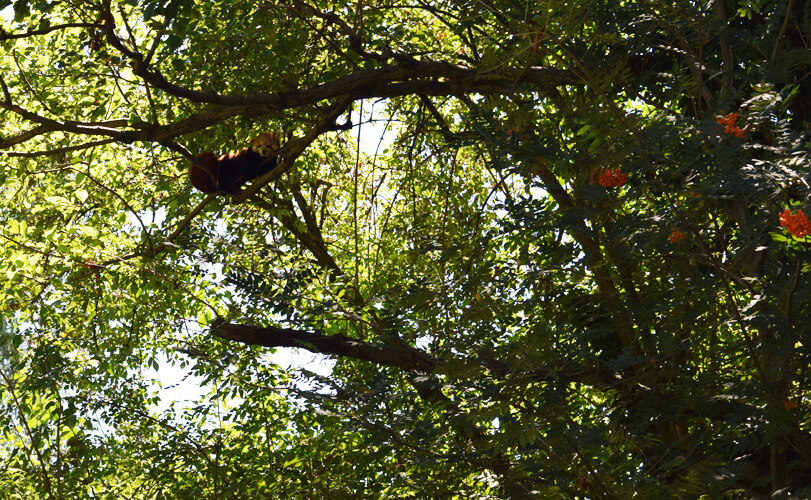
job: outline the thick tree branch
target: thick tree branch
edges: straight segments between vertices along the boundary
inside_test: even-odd
[[[84,135],[99,135],[109,137],[121,142],[161,142],[203,129],[236,116],[261,116],[320,103],[325,100],[342,99],[382,98],[416,94],[428,96],[443,96],[469,94],[510,93],[520,86],[529,85],[533,91],[544,92],[561,85],[582,85],[576,71],[565,69],[530,67],[501,70],[497,73],[486,73],[477,68],[464,66],[441,61],[421,61],[400,59],[400,63],[376,69],[357,71],[331,81],[284,92],[227,96],[212,91],[196,91],[173,84],[147,63],[143,55],[129,48],[117,37],[112,13],[108,10],[102,14],[107,41],[123,55],[132,61],[133,70],[145,83],[181,99],[215,105],[200,113],[167,125],[141,123],[130,131],[119,121],[113,126],[105,126],[97,123],[55,119],[32,112],[14,103],[4,83],[3,88],[5,98],[0,107],[14,113],[40,126],[36,130],[55,130]],[[611,59],[592,65],[595,71],[616,65],[618,61]]]
[[[509,91],[519,84],[533,84],[541,91],[562,85],[572,85],[583,84],[576,71],[536,67],[504,70],[497,73],[482,73],[479,69],[444,62],[430,61],[413,61],[370,70],[358,71],[325,83],[280,93],[236,95],[229,96],[210,91],[196,91],[175,85],[137,59],[134,63],[133,72],[152,85],[168,93],[191,101],[229,106],[240,106],[264,104],[276,109],[296,108],[343,95],[354,95],[358,97],[386,97],[419,93],[434,95],[451,95],[455,93],[488,93]],[[605,61],[605,65],[613,65],[618,61]],[[399,83],[399,86],[389,87],[392,83]]]
[[[332,98],[354,99],[392,97],[415,94],[430,95],[454,95],[476,93],[488,94],[512,91],[519,83],[534,83],[539,92],[556,86],[579,83],[573,72],[546,68],[529,69],[522,74],[478,78],[477,70],[443,63],[417,63],[361,72],[303,89],[279,93],[238,96],[224,96],[211,92],[196,92],[174,86],[164,81],[149,81],[152,85],[179,97],[199,102],[216,102],[220,106],[213,106],[200,113],[167,125],[140,124],[137,130],[121,130],[124,126],[119,120],[114,123],[117,128],[96,123],[53,119],[38,114],[12,103],[9,96],[0,104],[0,108],[8,110],[38,125],[37,131],[61,131],[84,135],[107,136],[126,143],[141,141],[161,142],[203,129],[236,116],[260,116],[278,113],[279,111],[311,105]]]
[[[229,323],[218,320],[212,323],[210,332],[216,337],[249,345],[258,345],[266,347],[295,347],[319,354],[357,359],[371,362],[379,365],[390,366],[423,373],[413,377],[412,382],[421,395],[429,400],[447,402],[445,396],[431,383],[432,379],[424,374],[435,373],[444,362],[407,345],[394,346],[369,343],[338,334],[329,336],[307,331],[272,327],[259,327]],[[587,367],[572,363],[567,365],[563,371],[557,371],[544,366],[527,367],[518,370],[508,362],[482,357],[477,357],[462,361],[473,364],[480,369],[486,369],[494,378],[523,378],[537,382],[558,380],[563,378],[603,390],[627,390],[626,381],[618,374],[606,367]]]
[[[368,361],[381,365],[392,366],[409,370],[431,372],[435,366],[435,360],[423,353],[415,349],[396,348],[388,346],[374,344],[346,337],[340,334],[328,336],[307,331],[269,327],[264,328],[221,322],[212,323],[211,333],[217,337],[250,345],[259,345],[267,347],[295,347],[304,349],[314,353],[351,358]]]

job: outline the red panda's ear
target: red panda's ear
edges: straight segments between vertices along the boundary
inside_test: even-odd
[[[277,130],[270,132],[264,132],[250,139],[248,143],[255,144],[259,144],[269,146],[273,146],[273,149],[278,149],[282,139],[283,135],[283,130]]]

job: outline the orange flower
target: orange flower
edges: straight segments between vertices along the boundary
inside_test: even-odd
[[[541,45],[542,39],[543,36],[546,28],[545,24],[538,32],[534,38],[533,41],[532,48],[533,52],[537,52]]]
[[[533,52],[537,52],[537,51],[540,46],[541,36],[542,38],[542,32],[538,32],[534,38],[533,40],[532,49]]]
[[[715,119],[720,125],[724,125],[728,127],[730,126],[734,126],[736,121],[737,121],[738,115],[737,113],[730,113],[724,117],[725,116],[720,116]]]
[[[725,132],[726,134],[735,136],[740,138],[744,138],[746,134],[745,130],[740,128],[735,125],[738,117],[738,113],[730,113],[725,116],[720,116],[716,118],[717,124],[725,126]]]
[[[542,160],[539,165],[534,168],[532,174],[537,177],[547,173],[550,162],[545,160]]]
[[[668,239],[671,244],[679,243],[685,239],[686,235],[682,232],[673,227],[670,234]]]
[[[788,209],[785,209],[779,216],[780,223],[793,237],[801,238],[811,234],[811,222],[803,212],[802,210],[798,210],[797,214],[792,215]]]
[[[628,178],[628,174],[623,172],[619,169],[595,168],[592,172],[590,178],[590,183],[594,184],[597,182],[604,187],[620,187],[627,183]]]
[[[791,410],[799,407],[799,405],[798,401],[790,399],[784,399],[783,403],[784,403],[785,408],[790,411]]]
[[[506,131],[507,135],[519,141],[523,141],[525,137],[523,128],[511,128]]]

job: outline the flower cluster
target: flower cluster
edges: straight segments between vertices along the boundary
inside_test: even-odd
[[[541,43],[543,40],[544,32],[545,34],[546,25],[542,26],[536,35],[533,40],[532,48],[533,52],[537,52],[540,47],[541,47]]]
[[[730,113],[725,116],[720,116],[715,119],[719,124],[725,126],[725,134],[736,136],[734,137],[744,138],[746,134],[744,130],[740,128],[735,125],[738,117],[738,113]]]
[[[795,399],[784,399],[784,405],[786,409],[790,411],[791,410],[799,407],[799,402]]]
[[[598,181],[600,185],[607,188],[610,187],[620,187],[627,183],[628,178],[628,174],[623,172],[619,169],[596,168],[591,172],[590,183],[594,184]]]
[[[686,235],[682,232],[673,227],[669,236],[668,239],[671,244],[679,243],[685,239]]]
[[[533,176],[539,177],[547,173],[549,168],[551,164],[548,160],[542,160],[533,170]]]
[[[793,214],[786,208],[779,216],[780,224],[792,235],[798,238],[811,234],[811,222],[803,212],[802,210],[798,210],[797,214]]]
[[[506,131],[507,135],[519,141],[524,139],[524,129],[522,128],[511,128]]]

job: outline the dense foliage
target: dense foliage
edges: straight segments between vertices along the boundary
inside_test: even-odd
[[[17,498],[737,498],[811,494],[809,391],[811,351],[809,156],[811,109],[811,2],[788,0],[526,2],[441,0],[396,2],[123,0],[1,1],[0,114],[0,350],[0,497]],[[187,171],[197,152],[240,150],[251,136],[278,129],[287,137],[276,168],[235,195],[203,195],[190,188]],[[166,404],[152,379],[174,369],[194,377],[206,394],[192,404]],[[292,347],[335,360],[323,374],[279,365],[272,351]]]

